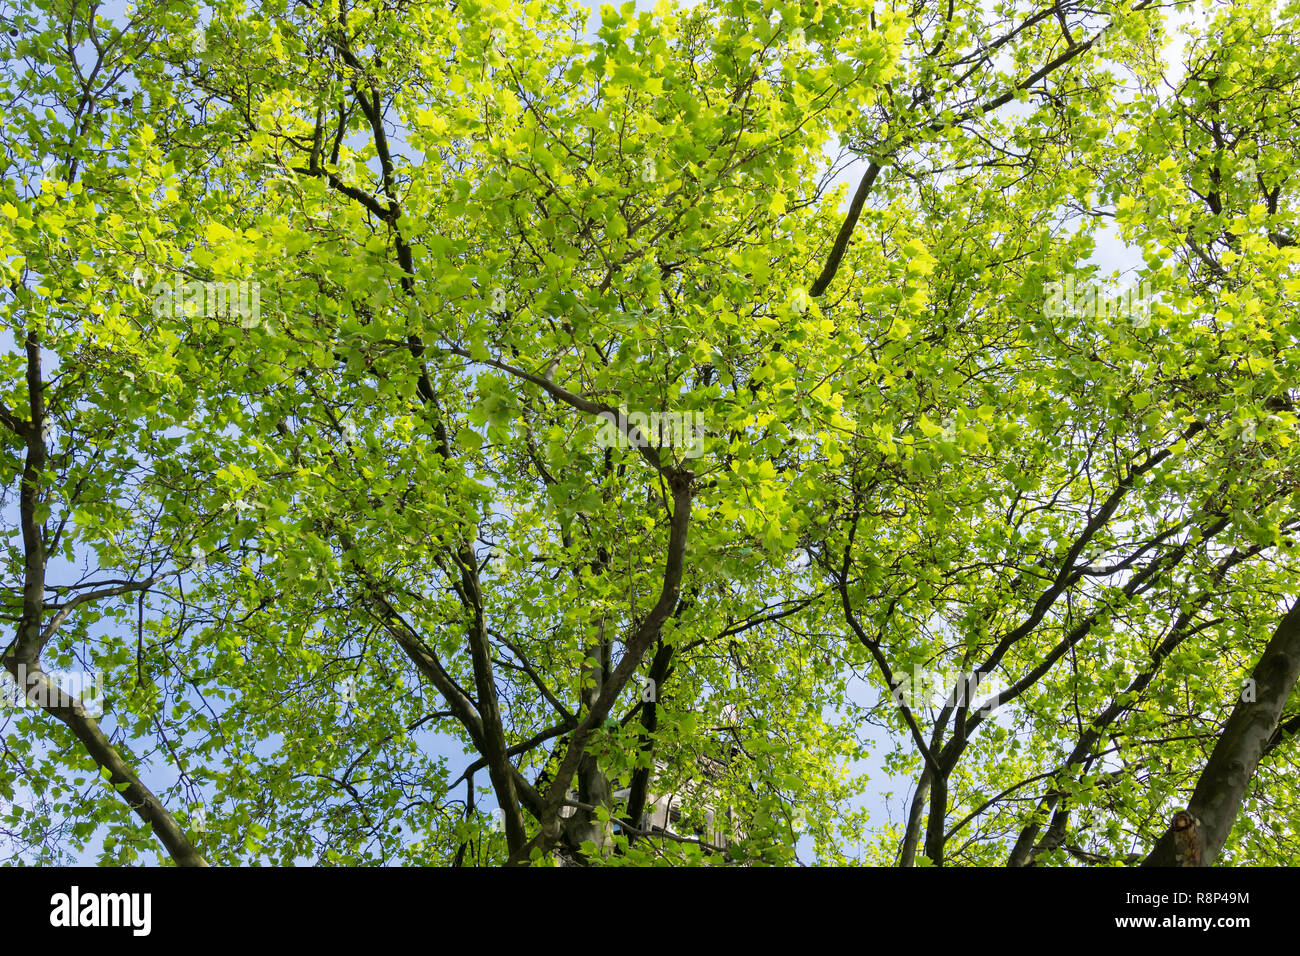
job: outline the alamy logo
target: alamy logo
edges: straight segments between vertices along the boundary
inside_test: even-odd
[[[178,275],[172,285],[160,280],[153,285],[150,292],[153,297],[153,315],[157,318],[203,317],[208,318],[237,317],[242,328],[251,329],[260,325],[260,282],[232,281],[224,282],[191,280],[184,283]]]
[[[598,445],[603,448],[618,447],[662,447],[681,448],[685,458],[699,458],[704,452],[705,425],[703,413],[651,412],[616,413],[611,412],[600,413],[601,425],[597,438]]]
[[[1001,676],[974,672],[950,673],[940,669],[913,668],[894,677],[890,697],[897,706],[905,705],[910,709],[918,709],[926,707],[939,708],[946,706],[966,707],[987,716],[998,707],[1001,695],[1008,688]]]
[[[130,927],[136,937],[151,935],[151,893],[121,893],[95,892],[81,893],[78,886],[73,885],[69,893],[54,894],[51,898],[50,926],[65,928],[90,927]]]
[[[59,706],[65,697],[77,698],[89,715],[96,718],[103,717],[104,692],[102,672],[46,671],[42,681],[40,672],[29,672],[26,664],[18,663],[16,676],[0,670],[0,708],[43,708]]]
[[[1046,316],[1057,318],[1068,316],[1095,318],[1121,318],[1129,320],[1138,328],[1149,325],[1153,292],[1148,281],[1144,279],[1138,286],[1115,289],[1089,284],[1077,286],[1073,277],[1067,277],[1064,282],[1051,282],[1044,284],[1047,297],[1044,309]]]

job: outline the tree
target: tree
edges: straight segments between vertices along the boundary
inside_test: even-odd
[[[1294,207],[1285,188],[1297,156],[1288,104],[1297,76],[1296,9],[1240,2],[1191,35],[1180,74],[1162,59],[1167,13],[1147,2],[836,6],[729,1],[713,9],[605,7],[588,33],[586,9],[556,2],[173,4],[110,18],[80,0],[40,0],[5,11],[2,248],[11,357],[4,362],[5,498],[21,529],[3,582],[15,635],[2,660],[36,707],[10,710],[0,789],[9,842],[24,859],[93,851],[106,863],[162,852],[175,863],[583,863],[792,862],[802,820],[818,860],[974,865],[1137,862],[1156,846],[1174,809],[1204,813],[1227,860],[1288,858],[1291,815],[1256,811],[1285,793],[1295,671],[1271,666],[1296,582]],[[891,775],[916,781],[903,825],[869,829],[853,764],[882,736]],[[1108,228],[1134,248],[1138,294],[1098,298],[1090,255]],[[1216,769],[1237,759],[1242,686],[1256,667],[1271,674],[1251,718],[1245,776]],[[103,715],[56,687],[55,667],[103,675]],[[648,833],[644,811],[660,793],[683,794],[676,833]],[[707,839],[721,810],[741,822],[725,849]],[[916,688],[937,672],[944,679],[934,706]]]

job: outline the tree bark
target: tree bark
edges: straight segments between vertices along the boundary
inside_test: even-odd
[[[39,658],[54,627],[44,630],[47,555],[44,529],[38,517],[43,492],[42,475],[47,461],[45,388],[42,369],[42,346],[34,330],[26,336],[27,367],[26,372],[30,420],[20,432],[26,443],[26,459],[21,481],[19,503],[20,528],[24,544],[24,579],[22,612],[15,640],[0,658],[0,663],[15,677],[23,694],[68,726],[98,765],[109,773],[109,781],[133,811],[147,823],[179,866],[207,866],[206,860],[191,843],[186,834],[154,793],[140,780],[78,700],[66,694],[47,677]]]
[[[1213,865],[1238,815],[1246,790],[1262,756],[1279,725],[1284,707],[1300,675],[1300,599],[1297,599],[1277,627],[1253,672],[1254,695],[1244,694],[1233,709],[1221,736],[1200,776],[1186,811],[1199,821],[1202,844],[1200,866]],[[1158,842],[1141,866],[1177,866],[1175,833],[1171,827]]]

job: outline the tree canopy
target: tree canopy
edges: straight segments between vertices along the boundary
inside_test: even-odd
[[[0,656],[15,692],[0,713],[0,845],[13,860],[221,864],[587,864],[1166,865],[1184,861],[1170,817],[1186,809],[1202,834],[1196,864],[1286,863],[1300,856],[1295,783],[1300,677],[1297,194],[1300,3],[1072,0],[657,3],[653,9],[502,0],[163,0],[109,12],[89,0],[6,0],[0,7],[0,480],[6,528]],[[647,826],[647,808],[660,794],[682,795],[670,833]],[[881,785],[907,793],[886,819]]]

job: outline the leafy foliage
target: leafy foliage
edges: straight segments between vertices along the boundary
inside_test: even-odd
[[[15,0],[4,10],[0,239],[6,353],[0,359],[3,505],[17,528],[5,549],[6,667],[102,673],[104,715],[68,701],[4,711],[0,825],[16,859],[296,864],[572,862],[609,865],[819,862],[921,865],[1124,864],[1143,858],[1190,791],[1297,587],[1297,276],[1294,94],[1300,75],[1300,6],[1242,0],[1191,20],[1192,4],[1034,2],[842,5],[727,0],[714,6],[588,9],[562,2],[165,3],[113,17],[71,0]],[[1292,703],[1262,758],[1223,859],[1264,863],[1294,859]],[[863,764],[873,749],[885,775],[912,787],[898,824],[867,818]],[[1121,240],[1131,252],[1133,295],[1106,298],[1099,252]],[[973,673],[1004,688],[994,704],[955,697],[953,678]],[[648,832],[644,812],[662,794],[679,795],[672,834]],[[945,675],[936,701],[894,692],[923,671]]]

